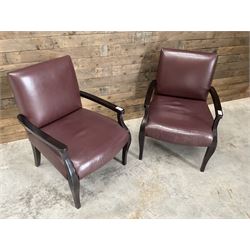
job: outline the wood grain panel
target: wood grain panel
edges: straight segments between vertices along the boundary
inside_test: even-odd
[[[0,143],[2,143],[25,138],[25,131],[17,121],[16,116],[18,112],[13,95],[6,76],[7,72],[46,60],[70,54],[75,67],[80,88],[117,104],[126,109],[125,119],[139,118],[143,113],[143,103],[148,84],[155,77],[159,58],[159,52],[162,47],[181,48],[197,51],[211,51],[216,49],[219,56],[213,84],[218,91],[222,101],[226,101],[249,96],[250,92],[249,85],[249,32],[150,32],[76,32],[72,31],[60,32],[35,32],[0,32],[0,122]],[[115,115],[109,110],[90,101],[82,100],[83,106],[111,117],[115,119]],[[207,102],[211,102],[210,96]]]

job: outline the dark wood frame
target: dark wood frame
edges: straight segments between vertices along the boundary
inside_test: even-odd
[[[144,110],[145,108],[143,119],[141,123],[139,134],[139,159],[142,160],[144,147],[145,137],[145,127],[148,121],[149,112],[149,106],[153,96],[155,90],[156,84],[156,80],[153,80],[150,84],[147,91],[146,96],[144,103]]]
[[[206,166],[208,161],[211,157],[215,151],[217,146],[217,129],[220,119],[222,119],[223,115],[223,113],[220,100],[218,95],[214,87],[212,86],[211,85],[209,92],[212,98],[214,106],[215,112],[215,116],[214,121],[212,127],[213,139],[212,143],[208,146],[204,157],[202,163],[200,170],[202,172],[204,172]]]
[[[73,162],[70,159],[68,153],[68,149],[67,145],[66,145],[52,137],[33,124],[23,115],[19,114],[17,117],[19,121],[24,127],[28,133],[30,133],[44,143],[50,148],[59,155],[63,162],[67,173],[67,178],[72,194],[75,206],[77,209],[81,207],[80,198],[80,180],[75,170]],[[117,113],[117,118],[119,125],[127,130],[129,135],[129,139],[127,144],[123,147],[122,160],[123,165],[127,165],[127,155],[131,142],[131,135],[129,130],[125,124],[123,119],[123,115],[126,111],[124,109],[116,105],[98,97],[86,92],[80,91],[80,96],[86,98],[104,106],[109,109]],[[31,144],[33,152],[36,167],[40,166],[41,158],[41,153],[35,146]]]
[[[209,92],[212,98],[214,106],[215,112],[215,116],[214,121],[212,127],[213,139],[212,143],[208,146],[204,157],[202,163],[200,170],[202,172],[204,172],[206,166],[208,161],[211,157],[215,151],[217,146],[217,128],[220,120],[223,116],[223,113],[220,100],[218,95],[214,87],[211,86]],[[144,147],[145,139],[145,127],[148,121],[149,113],[149,109],[150,103],[155,92],[155,88],[157,83],[154,79],[150,84],[148,88],[144,104],[144,109],[145,109],[143,118],[141,124],[139,134],[139,159],[142,160]]]

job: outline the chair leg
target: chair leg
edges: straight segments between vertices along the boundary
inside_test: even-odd
[[[78,176],[75,174],[71,175],[68,179],[68,182],[71,190],[74,202],[76,208],[79,209],[81,207],[80,198],[80,182]]]
[[[129,132],[129,138],[130,136],[128,143],[123,147],[122,158],[122,164],[125,165],[127,164],[127,156],[128,152],[131,142],[131,136]]]
[[[41,160],[41,154],[39,150],[34,146],[31,144],[34,157],[35,165],[36,167],[40,166]]]
[[[142,160],[144,147],[145,135],[145,131],[141,126],[139,134],[139,160]]]
[[[212,143],[207,149],[204,157],[203,160],[200,170],[202,172],[204,172],[205,168],[207,164],[207,163],[215,151],[217,146],[217,136]]]
[[[76,174],[74,166],[72,162],[69,158],[67,152],[63,152],[65,153],[62,155],[64,162],[66,169],[67,167],[68,174],[67,178],[68,180],[69,186],[71,190],[75,206],[78,210],[81,206],[80,199],[80,181],[78,175]]]

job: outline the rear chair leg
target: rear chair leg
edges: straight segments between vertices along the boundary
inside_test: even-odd
[[[35,164],[36,167],[40,166],[41,160],[41,154],[39,150],[34,146],[31,144],[33,152]]]
[[[212,143],[207,149],[204,157],[203,160],[200,170],[202,172],[204,172],[205,168],[207,164],[207,163],[215,151],[217,146],[217,137],[215,138],[214,139]]]
[[[141,128],[140,127],[139,138],[139,160],[142,160],[144,147],[145,135],[145,130]]]

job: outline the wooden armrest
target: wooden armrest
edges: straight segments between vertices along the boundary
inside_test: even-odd
[[[222,118],[223,116],[223,112],[220,100],[218,95],[217,92],[214,87],[211,86],[210,90],[209,91],[211,95],[214,105],[216,117],[218,117]]]
[[[146,96],[144,104],[144,108],[148,107],[151,101],[153,93],[155,89],[156,84],[156,80],[153,80],[149,85]]]
[[[48,146],[56,151],[61,155],[65,153],[67,150],[68,149],[66,145],[57,140],[46,133],[39,128],[37,127],[28,120],[24,115],[20,114],[17,117],[20,122],[25,128],[25,129],[36,137]]]
[[[82,91],[80,91],[80,96],[88,99],[102,105],[103,106],[104,106],[109,109],[112,109],[110,110],[114,111],[119,114],[124,114],[125,112],[126,111],[122,108],[114,104],[103,99],[89,93]]]

